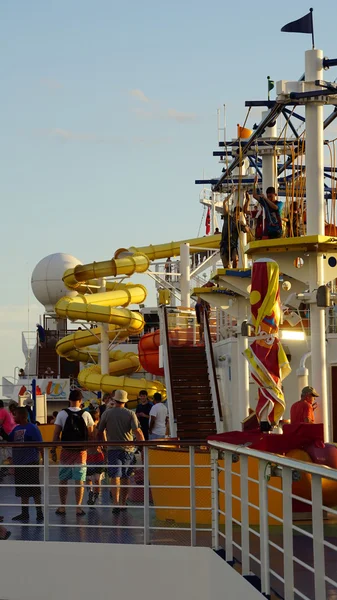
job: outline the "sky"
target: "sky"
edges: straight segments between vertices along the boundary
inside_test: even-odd
[[[0,15],[2,47],[0,66],[1,84],[0,186],[2,211],[0,245],[1,258],[0,331],[0,375],[13,375],[14,367],[24,365],[21,350],[21,330],[33,329],[43,309],[30,292],[30,274],[40,259],[54,252],[70,253],[85,263],[111,258],[117,248],[166,242],[197,236],[203,213],[194,179],[219,176],[221,168],[211,153],[217,149],[216,110],[226,103],[227,137],[235,136],[237,123],[245,121],[245,99],[263,99],[266,95],[266,78],[297,80],[304,71],[304,51],[310,48],[310,35],[280,33],[283,25],[308,13],[309,5],[301,0],[281,7],[278,13],[270,1],[227,2],[223,0],[172,0],[168,3],[151,0],[121,2],[104,0],[0,0]],[[337,57],[336,33],[337,5],[331,0],[313,3],[316,43],[330,59]],[[332,81],[337,77],[337,67],[327,72],[326,79]],[[247,127],[260,118],[258,112],[252,111]],[[154,296],[149,282],[150,294],[147,303],[151,305]]]

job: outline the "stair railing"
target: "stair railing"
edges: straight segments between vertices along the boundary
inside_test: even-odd
[[[216,425],[217,433],[223,432],[223,422],[222,411],[218,387],[217,380],[215,364],[214,360],[212,343],[208,318],[207,311],[204,311],[204,339],[207,362],[208,372],[211,390],[211,395],[215,419]]]
[[[161,322],[160,333],[160,337],[162,349],[163,365],[164,368],[165,382],[167,394],[167,401],[169,414],[170,436],[175,438],[177,435],[177,426],[174,411],[174,405],[172,393],[173,388],[172,383],[170,365],[170,345],[167,312],[166,307],[162,306],[160,309]]]

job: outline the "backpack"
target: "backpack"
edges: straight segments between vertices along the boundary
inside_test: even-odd
[[[67,417],[62,433],[61,440],[65,442],[84,442],[88,440],[88,433],[87,426],[84,420],[83,416],[84,410],[76,411],[72,411],[68,409],[64,409],[68,416]],[[75,446],[70,449],[78,450],[82,450],[87,449],[82,447]]]

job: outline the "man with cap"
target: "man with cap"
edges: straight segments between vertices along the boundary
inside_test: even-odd
[[[305,386],[302,390],[301,395],[301,399],[297,402],[292,405],[290,414],[291,424],[308,423],[315,423],[314,415],[314,411],[317,406],[315,399],[320,396],[313,387],[309,386]]]
[[[98,427],[99,439],[103,439],[103,433],[106,431],[108,442],[130,442],[129,446],[122,445],[120,446],[116,445],[108,448],[108,474],[111,480],[111,496],[114,504],[113,513],[118,514],[122,508],[125,508],[129,489],[127,486],[129,482],[129,471],[133,458],[135,450],[133,443],[134,435],[137,441],[144,441],[144,437],[138,420],[136,414],[132,411],[124,407],[128,400],[128,394],[123,390],[116,390],[114,395],[115,407],[113,410],[107,410],[103,413]]]

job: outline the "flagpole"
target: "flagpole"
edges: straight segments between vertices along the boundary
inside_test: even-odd
[[[269,84],[270,76],[267,76],[268,86],[268,102],[270,99],[270,89]]]
[[[314,32],[313,13],[313,8],[310,8],[311,18],[312,37],[312,49],[316,48],[315,47]]]

